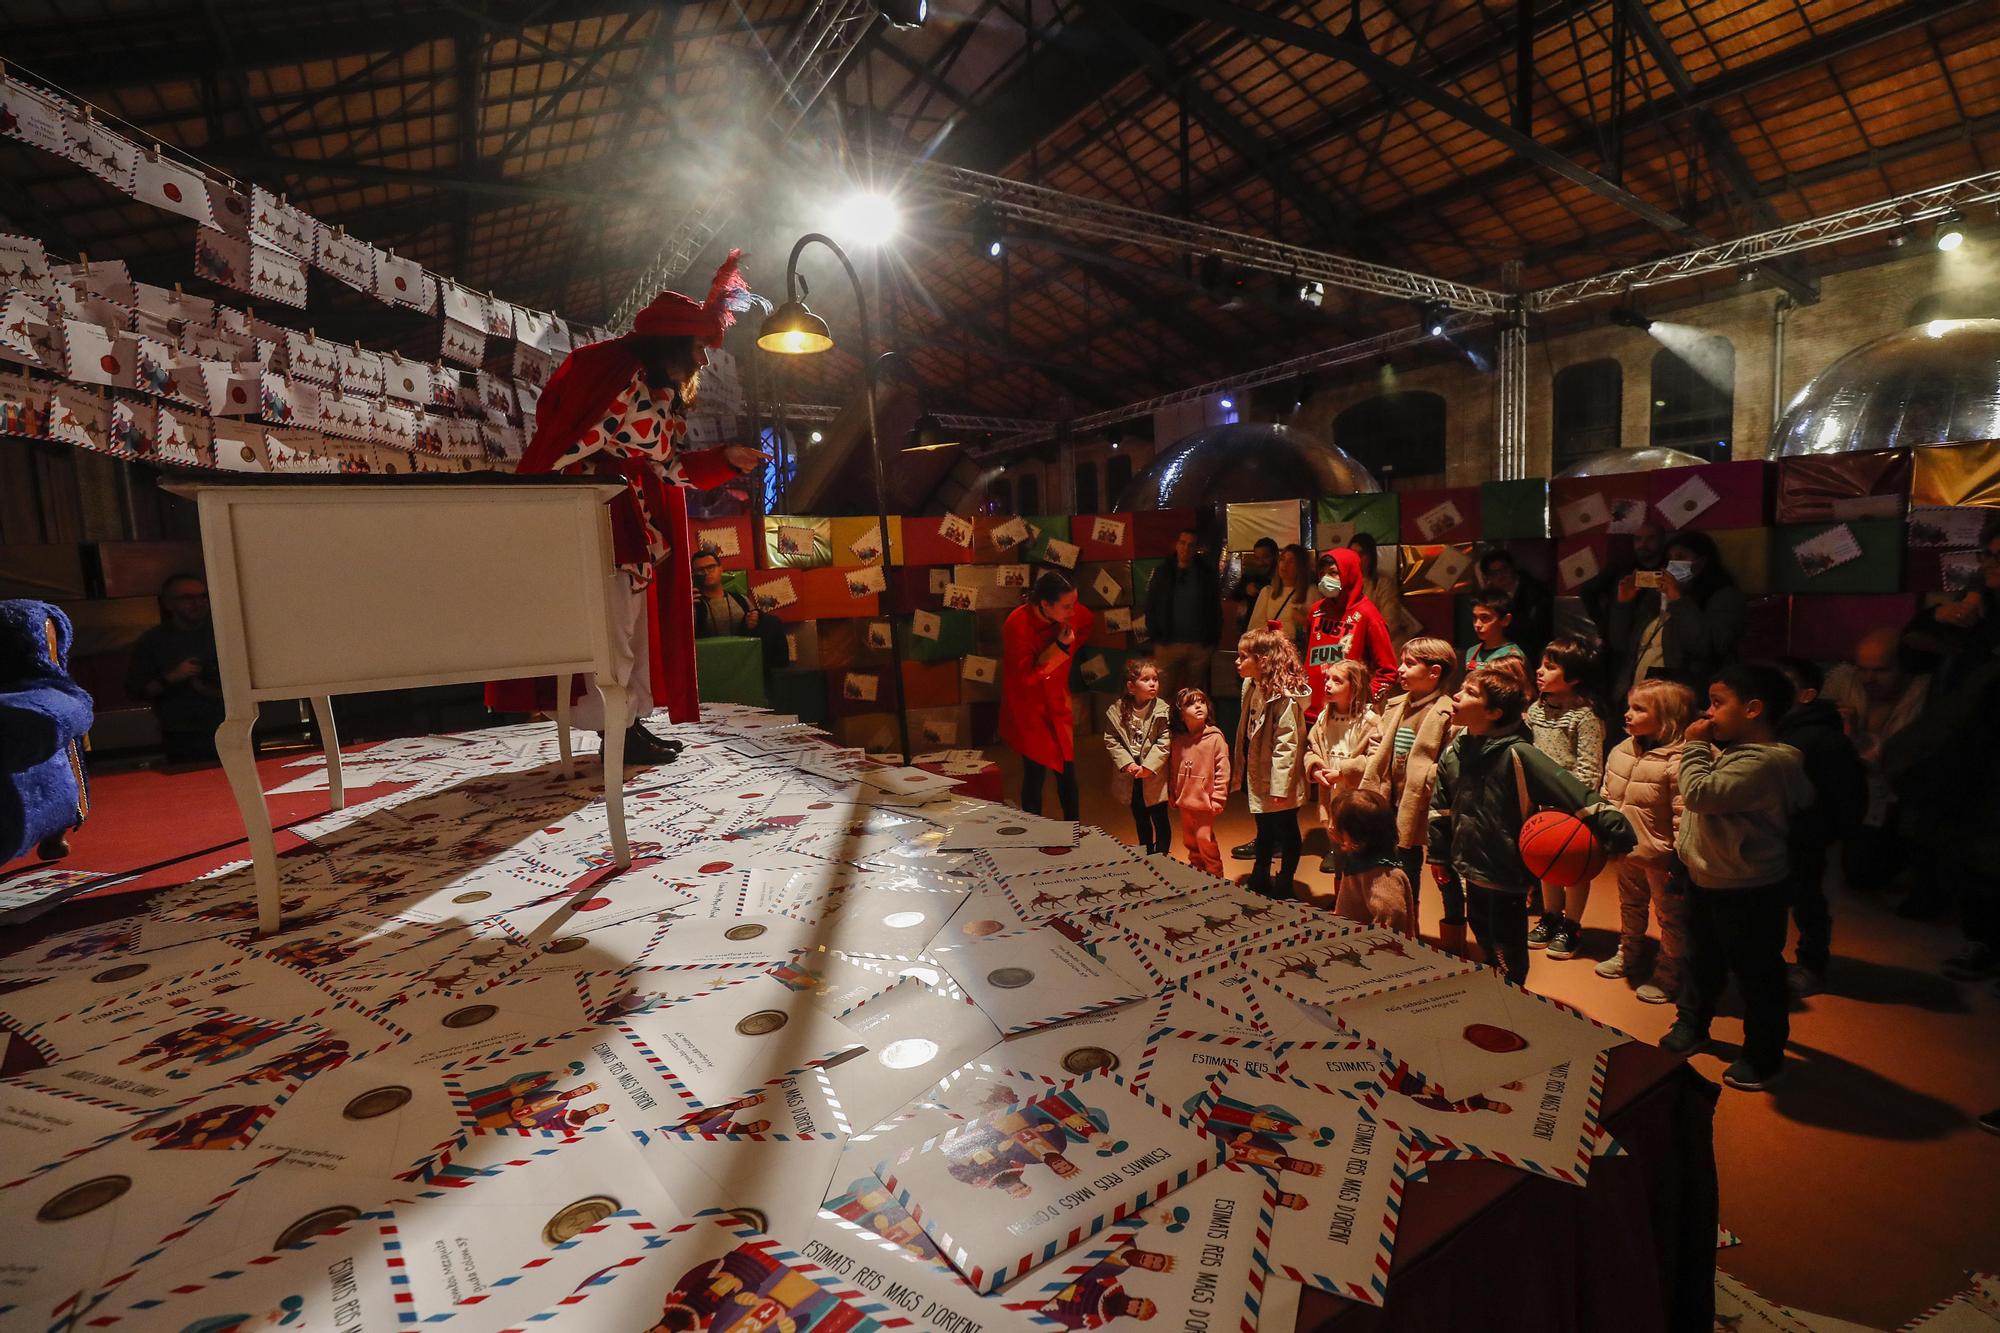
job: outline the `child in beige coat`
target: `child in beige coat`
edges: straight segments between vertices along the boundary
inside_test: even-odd
[[[1421,876],[1437,762],[1452,734],[1452,696],[1446,687],[1458,657],[1451,643],[1432,637],[1417,637],[1406,642],[1399,666],[1399,681],[1404,692],[1387,700],[1366,760],[1359,786],[1384,798],[1394,815],[1397,850],[1414,893]],[[1447,875],[1439,881],[1444,903],[1441,939],[1446,948],[1462,952],[1466,934],[1463,889]]]
[[[1307,733],[1306,778],[1316,791],[1320,824],[1331,831],[1333,807],[1343,793],[1359,785],[1380,726],[1380,716],[1370,709],[1371,674],[1365,663],[1350,659],[1327,666],[1324,684],[1324,706]],[[1334,853],[1330,852],[1320,867],[1323,873],[1332,873]]]
[[[1679,776],[1683,732],[1695,712],[1695,695],[1685,686],[1672,681],[1649,679],[1636,683],[1629,692],[1623,720],[1629,737],[1611,750],[1604,767],[1601,789],[1606,802],[1623,813],[1637,835],[1637,847],[1616,863],[1621,925],[1619,951],[1594,969],[1599,976],[1620,979],[1637,970],[1647,934],[1649,904],[1659,926],[1660,948],[1650,979],[1636,990],[1637,999],[1653,1004],[1668,1004],[1677,997],[1686,947],[1688,903],[1684,894],[1669,892],[1670,865],[1683,813]]]
[[[1297,812],[1305,797],[1305,707],[1312,694],[1295,646],[1285,633],[1254,629],[1239,640],[1237,670],[1245,684],[1232,761],[1233,780],[1245,789],[1256,826],[1252,871],[1247,887],[1266,896],[1291,898],[1302,844]],[[1274,854],[1280,865],[1274,881],[1270,864]]]

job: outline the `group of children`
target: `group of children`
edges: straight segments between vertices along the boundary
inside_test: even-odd
[[[1420,871],[1427,858],[1443,906],[1440,947],[1465,955],[1468,932],[1511,982],[1525,985],[1532,949],[1558,960],[1576,957],[1590,884],[1539,883],[1520,853],[1521,826],[1538,811],[1557,810],[1579,818],[1615,866],[1620,922],[1618,951],[1595,966],[1598,976],[1627,979],[1642,1002],[1679,1005],[1664,1047],[1689,1052],[1705,1044],[1718,997],[1732,972],[1744,998],[1746,1043],[1724,1078],[1733,1087],[1760,1090],[1778,1073],[1788,1032],[1787,917],[1796,909],[1802,926],[1801,962],[1788,989],[1809,989],[1825,965],[1824,896],[1794,875],[1817,875],[1857,778],[1821,727],[1809,738],[1779,730],[1797,698],[1807,721],[1818,670],[1807,662],[1726,666],[1708,686],[1705,713],[1686,684],[1641,679],[1624,700],[1623,739],[1606,754],[1604,721],[1589,691],[1600,661],[1596,642],[1560,634],[1545,647],[1531,681],[1525,655],[1504,640],[1505,606],[1482,603],[1474,612],[1494,611],[1455,693],[1446,687],[1460,659],[1445,640],[1412,638],[1402,652],[1397,695],[1377,702],[1364,664],[1339,660],[1324,668],[1320,712],[1307,719],[1313,691],[1289,636],[1253,629],[1237,644],[1243,703],[1233,745],[1214,723],[1213,701],[1200,689],[1182,689],[1169,706],[1152,662],[1128,662],[1123,697],[1111,708],[1104,739],[1129,794],[1140,841],[1150,854],[1169,850],[1168,804],[1178,810],[1188,859],[1215,876],[1224,873],[1214,825],[1232,790],[1244,789],[1256,827],[1250,889],[1273,896],[1298,897],[1299,811],[1312,795],[1331,848],[1320,869],[1335,876],[1332,897],[1304,895],[1345,917],[1415,935]],[[1813,752],[1812,780],[1795,744]],[[1657,922],[1658,948],[1649,950],[1648,919]]]

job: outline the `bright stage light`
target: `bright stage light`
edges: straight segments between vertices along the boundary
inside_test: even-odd
[[[1224,410],[1232,410],[1235,405],[1232,398],[1224,397],[1219,400],[1219,406]]]
[[[832,229],[838,239],[866,246],[884,245],[894,239],[900,229],[900,210],[893,200],[884,195],[867,191],[857,191],[839,202],[834,213]]]
[[[816,430],[810,433],[810,442],[816,444],[822,443],[824,438],[823,433]]]
[[[1938,220],[1934,236],[1936,248],[1942,252],[1951,252],[1961,247],[1965,239],[1962,216],[1954,211],[1946,214]]]

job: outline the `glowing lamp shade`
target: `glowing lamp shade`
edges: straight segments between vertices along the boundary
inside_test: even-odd
[[[799,301],[793,300],[780,305],[763,321],[756,343],[762,349],[782,354],[808,354],[826,351],[834,346],[834,341],[825,322]]]
[[[923,452],[955,447],[960,443],[953,432],[942,425],[934,415],[925,412],[917,421],[911,430],[904,452]]]

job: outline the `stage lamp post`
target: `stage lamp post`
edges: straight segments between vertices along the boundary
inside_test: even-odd
[[[798,262],[803,251],[815,242],[831,251],[851,282],[857,306],[871,462],[875,486],[884,588],[881,597],[892,627],[890,641],[898,734],[904,764],[913,761],[899,637],[895,634],[894,617],[897,612],[895,588],[890,575],[892,551],[884,467],[876,409],[877,359],[872,352],[873,338],[864,288],[850,259],[840,245],[822,233],[806,233],[795,243],[788,260],[786,276],[787,299],[764,320],[757,339],[759,348],[785,355],[813,354],[831,349],[836,344],[825,321],[809,310],[799,298]]]

